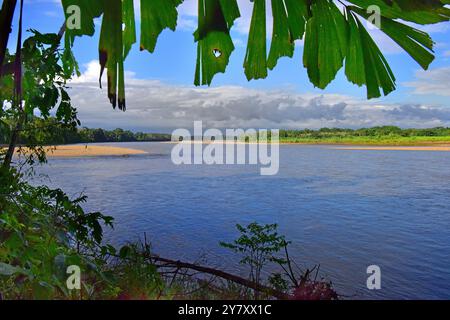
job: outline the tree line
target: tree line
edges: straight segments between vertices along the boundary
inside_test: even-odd
[[[73,125],[65,125],[54,118],[44,119],[35,118],[31,123],[24,127],[19,136],[19,143],[23,145],[50,145],[65,144],[88,143],[123,142],[136,142],[169,141],[172,139],[170,134],[136,132],[119,128],[112,130],[108,130],[100,128],[74,127]],[[6,145],[9,141],[9,134],[6,132],[0,135],[0,144]]]
[[[45,120],[36,118],[21,132],[19,140],[20,144],[39,144],[48,145],[65,144],[88,143],[125,142],[148,142],[171,141],[171,134],[155,133],[134,132],[120,128],[109,130],[98,128],[76,127],[62,124],[55,119],[51,118]],[[364,137],[368,138],[393,137],[450,137],[450,128],[446,127],[441,127],[421,129],[410,128],[404,129],[394,126],[381,126],[377,127],[355,129],[335,128],[324,128],[317,130],[308,129],[298,130],[280,130],[280,139],[307,139],[352,138]],[[8,134],[2,134],[0,137],[0,144],[6,145],[8,142]]]
[[[316,139],[333,138],[340,137],[338,138],[357,137],[405,137],[450,137],[450,128],[446,127],[441,127],[422,129],[416,129],[412,128],[404,129],[394,126],[380,126],[378,127],[355,129],[329,128],[323,128],[319,130],[303,129],[305,130],[280,130],[280,138],[303,138]]]

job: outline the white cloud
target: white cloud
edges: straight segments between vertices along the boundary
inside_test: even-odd
[[[412,91],[416,94],[424,94],[444,96],[450,96],[449,82],[450,84],[450,67],[443,67],[426,71],[420,70],[416,72],[416,80],[412,82],[405,83],[406,86],[415,89]]]
[[[71,84],[94,84],[99,85],[100,65],[98,61],[97,60],[93,60],[84,66],[86,70],[82,73],[80,77],[77,77],[71,81]],[[135,73],[130,71],[126,71],[125,74],[127,79],[132,79],[135,77]],[[106,79],[105,75],[102,80],[102,86],[106,85]]]
[[[91,62],[82,77],[72,82],[70,93],[74,104],[78,109],[80,118],[84,126],[111,128],[120,127],[131,129],[149,131],[170,131],[175,128],[185,127],[190,128],[195,120],[203,120],[208,127],[229,128],[239,127],[272,128],[293,128],[348,127],[352,128],[382,125],[397,125],[403,127],[417,127],[450,126],[450,109],[419,105],[382,104],[378,101],[365,101],[342,95],[330,94],[319,95],[313,94],[300,94],[289,89],[267,90],[260,90],[236,86],[226,86],[210,88],[198,88],[190,86],[172,85],[155,80],[137,79],[133,73],[127,73],[127,112],[113,111],[106,97],[106,88],[100,90],[98,84],[98,62]]]

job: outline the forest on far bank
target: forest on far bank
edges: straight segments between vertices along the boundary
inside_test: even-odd
[[[394,126],[381,126],[369,128],[353,129],[329,128],[323,128],[319,130],[280,130],[280,142],[285,143],[325,144],[344,144],[367,145],[422,145],[431,144],[450,143],[450,128],[442,127],[420,129],[408,128],[404,129]]]
[[[408,128],[404,129],[394,126],[381,126],[377,127],[355,129],[335,128],[324,128],[316,130],[309,129],[295,130],[280,130],[280,142],[305,143],[360,143],[364,144],[377,143],[416,143],[450,142],[450,128],[442,127],[420,129]],[[129,142],[153,142],[172,141],[171,133],[160,133],[136,132],[119,128],[112,130],[98,128],[76,127],[59,123],[55,118],[48,118],[47,120],[35,118],[32,125],[30,125],[20,133],[20,144],[33,144],[54,145],[84,143]],[[7,144],[7,135],[0,134],[0,144]]]

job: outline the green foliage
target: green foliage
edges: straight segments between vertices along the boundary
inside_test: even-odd
[[[267,63],[270,70],[274,69],[277,63],[278,59],[284,56],[293,57],[295,46],[294,41],[302,39],[305,32],[306,21],[309,16],[308,8],[306,0],[294,1],[296,0],[281,0],[283,1],[272,0],[273,24],[273,31],[271,47]]]
[[[118,297],[121,299],[137,299],[144,300],[157,299],[163,297],[170,298],[167,286],[164,280],[161,276],[156,266],[147,260],[151,253],[149,244],[144,244],[132,243],[122,247],[119,251],[118,257],[114,262],[111,267],[114,272],[115,283],[120,290]]]
[[[289,288],[289,282],[285,279],[281,273],[274,273],[270,275],[268,280],[271,286],[277,290],[282,292],[286,292]]]
[[[323,89],[334,79],[338,71],[342,68],[348,45],[348,27],[345,18],[333,2],[326,0],[316,0],[310,7],[312,15],[308,21],[306,27],[305,43],[303,61],[308,73],[310,81],[316,86]]]
[[[380,96],[380,86],[386,96],[395,89],[395,78],[386,60],[366,30],[356,14],[347,9],[347,14],[349,29],[349,40],[352,45],[348,46],[345,72],[349,81],[360,86],[367,84],[368,98],[375,98]]]
[[[21,175],[12,170],[0,168],[0,231],[0,292],[5,299],[49,299],[57,297],[71,299],[73,294],[66,288],[66,268],[71,265],[76,265],[87,271],[86,276],[101,279],[103,276],[98,264],[88,253],[94,255],[96,249],[101,243],[103,235],[102,225],[112,226],[112,218],[98,213],[86,213],[80,205],[87,199],[83,197],[72,200],[60,190],[53,190],[44,186],[34,187],[23,181]]]
[[[141,36],[141,50],[147,50],[152,53],[153,53],[156,47],[157,40],[160,34],[164,29],[168,28],[174,31],[176,27],[178,15],[176,8],[183,0],[159,0],[149,1],[141,0],[141,17],[142,21]],[[132,0],[129,6],[133,5]]]
[[[286,248],[289,243],[286,241],[284,236],[279,235],[277,231],[278,225],[276,224],[260,225],[257,223],[252,223],[245,227],[238,224],[236,226],[241,235],[238,239],[231,243],[220,242],[220,245],[243,255],[240,263],[244,265],[248,265],[250,269],[250,279],[259,285],[261,281],[261,273],[264,266],[271,262],[282,264],[287,262],[283,259],[274,256],[283,249]]]
[[[96,129],[75,127],[60,122],[57,118],[51,117],[44,119],[36,117],[27,123],[26,128],[20,131],[20,136],[18,141],[19,145],[25,145],[34,149],[44,146],[83,143],[125,142],[144,142],[167,141],[171,140],[171,134],[133,132],[119,128],[112,130],[108,130],[97,128]],[[9,143],[9,134],[0,135],[0,143],[5,145]],[[8,131],[10,120],[5,119],[5,124],[4,129]]]
[[[249,33],[247,49],[244,64],[245,73],[248,80],[255,79],[259,79],[267,77],[266,46],[266,4],[265,0],[255,0],[254,3],[252,18]]]
[[[210,85],[215,74],[220,72],[224,73],[234,47],[230,34],[230,30],[235,21],[240,15],[236,0],[199,0],[199,9],[198,28],[194,34],[195,41],[198,42],[196,72],[194,81],[195,85]]]
[[[425,69],[428,69],[428,67],[434,59],[434,55],[432,53],[434,43],[429,35],[421,31],[391,19],[381,16],[381,30],[391,38]],[[351,12],[354,12],[365,18],[369,18],[369,14],[361,8],[351,6],[346,8]]]
[[[291,298],[300,300],[309,299],[320,300],[318,299],[333,300],[338,299],[338,295],[332,287],[331,283],[317,279],[320,266],[316,266],[312,269],[301,270],[296,263],[292,261],[289,255],[288,248],[290,242],[286,241],[284,236],[278,234],[278,224],[273,224],[261,225],[257,223],[252,223],[245,227],[238,224],[237,228],[240,233],[240,237],[231,243],[227,243],[221,242],[220,245],[244,256],[239,263],[250,266],[250,280],[259,286],[264,282],[268,283],[270,287],[278,291],[293,294]],[[273,272],[268,275],[266,280],[261,278],[263,268],[270,264],[273,264],[281,269],[281,272]],[[260,298],[256,290],[253,295],[256,299]],[[311,277],[314,271],[316,276]]]
[[[76,134],[69,139],[72,139],[64,142],[65,143],[82,143],[105,142],[127,142],[150,141],[170,141],[171,136],[166,134],[160,134],[144,133],[140,132],[134,133],[128,130],[124,130],[119,128],[112,130],[96,129],[82,128],[78,129]]]
[[[328,0],[272,0],[273,34],[269,53],[267,55],[266,0],[251,0],[254,4],[244,65],[245,74],[249,80],[268,77],[268,70],[275,67],[279,58],[293,56],[296,41],[305,38],[303,62],[312,83],[319,88],[325,89],[345,63],[346,74],[349,81],[360,86],[366,85],[368,98],[381,97],[380,88],[386,96],[395,89],[395,78],[386,60],[360,19],[370,20],[371,16],[367,10],[372,4],[381,8],[381,31],[394,40],[426,70],[434,59],[432,40],[429,35],[408,25],[411,21],[420,25],[433,24],[450,20],[450,9],[446,7],[448,0],[419,1],[391,0],[350,0],[345,2]],[[118,91],[119,108],[125,109],[123,70],[124,59],[135,41],[134,9],[130,0],[124,1],[120,4],[120,0],[88,2],[62,0],[64,10],[71,4],[79,4],[83,13],[83,30],[67,31],[66,51],[70,52],[74,37],[93,34],[93,18],[103,15],[100,48],[100,62],[103,68],[108,67],[108,95],[114,107]],[[240,15],[236,0],[199,0],[198,30],[193,35],[198,44],[195,85],[210,85],[215,75],[225,70],[234,47],[230,34],[234,22]],[[159,34],[166,28],[176,30],[177,7],[183,0],[157,1],[141,1],[141,48],[154,52]]]
[[[60,121],[66,124],[75,126],[80,124],[76,117],[76,110],[71,104],[70,98],[66,90],[66,82],[73,76],[65,73],[61,64],[62,58],[62,54],[57,48],[59,44],[58,34],[42,34],[35,30],[30,30],[33,35],[24,41],[22,52],[22,60],[24,72],[23,77],[23,99],[25,102],[25,111],[28,118],[33,117],[37,110],[44,119],[50,117],[50,112],[55,108],[55,117]],[[4,86],[2,92],[1,100],[12,101],[13,97],[9,94],[14,90],[9,86]],[[3,80],[9,82],[8,78],[13,75],[5,76]],[[14,57],[10,55],[9,59],[13,61]]]
[[[61,0],[67,20],[71,18],[70,6],[75,5],[79,6],[81,10],[81,29],[67,29],[66,34],[66,46],[65,50],[68,57],[72,56],[71,50],[76,36],[87,35],[91,36],[95,33],[93,19],[103,15],[102,22],[99,49],[99,59],[101,66],[101,75],[107,67],[108,89],[108,97],[114,108],[118,105],[121,110],[126,110],[124,68],[124,61],[136,39],[135,15],[134,4],[132,0],[100,0],[93,2],[89,0]],[[175,29],[177,16],[176,6],[180,4],[182,0],[152,1],[141,0],[141,50],[146,49],[153,53],[159,34],[166,28]],[[71,64],[69,60],[67,69],[71,69]]]
[[[106,66],[107,70],[108,90],[108,98],[115,109],[118,101],[119,109],[124,110],[126,109],[125,97],[124,66],[123,64],[125,47],[123,38],[126,33],[123,30],[123,25],[131,19],[123,19],[122,4],[122,0],[110,0],[103,8],[104,12],[102,22],[99,49],[100,54],[99,59],[101,67],[100,78]],[[125,25],[125,30],[131,27]]]
[[[363,128],[354,130],[352,129],[328,128],[323,128],[319,130],[312,130],[308,129],[302,130],[280,130],[280,140],[299,139],[306,139],[317,140],[330,139],[334,138],[338,139],[357,138],[369,138],[374,140],[378,138],[380,139],[384,138],[388,139],[403,138],[426,138],[436,137],[437,138],[442,137],[444,141],[450,138],[450,128],[444,128],[442,127],[426,129],[403,129],[393,126],[385,126],[383,127]]]
[[[163,297],[168,298],[173,294],[161,277],[155,265],[148,261],[149,246],[142,247],[137,244],[126,245],[119,250],[108,244],[103,243],[103,227],[113,228],[113,218],[97,212],[85,212],[81,206],[87,199],[84,195],[72,200],[62,190],[49,188],[45,186],[34,187],[24,181],[22,176],[13,169],[9,170],[0,167],[0,240],[0,296],[5,299],[154,299]],[[82,271],[82,289],[70,291],[67,287],[66,282],[68,277],[67,268],[73,265],[79,266]]]
[[[60,37],[56,34],[43,34],[35,30],[29,30],[33,34],[24,41],[21,56],[23,68],[22,80],[23,94],[23,108],[15,105],[15,74],[8,69],[15,63],[15,56],[7,52],[5,58],[5,67],[6,71],[0,79],[0,101],[4,102],[0,109],[0,143],[18,142],[12,137],[16,135],[22,137],[22,141],[26,141],[28,147],[36,152],[31,155],[30,162],[35,154],[40,162],[45,160],[45,155],[39,147],[43,141],[56,134],[50,130],[40,130],[46,125],[41,122],[49,122],[68,128],[76,128],[80,123],[77,117],[77,111],[72,105],[71,100],[67,92],[66,82],[71,78],[72,74],[66,71],[63,66],[63,53],[58,49]]]

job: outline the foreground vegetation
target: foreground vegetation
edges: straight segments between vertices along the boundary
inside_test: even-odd
[[[288,242],[278,234],[276,225],[263,226],[253,223],[245,227],[237,225],[241,235],[234,243],[221,244],[241,254],[243,267],[249,270],[249,278],[244,278],[215,269],[196,264],[165,259],[155,254],[145,238],[141,243],[130,243],[118,248],[103,242],[103,228],[113,228],[114,219],[99,212],[85,212],[82,205],[87,199],[84,195],[72,200],[61,190],[42,186],[34,187],[24,181],[25,175],[13,169],[8,170],[0,166],[0,260],[0,299],[192,299],[338,299],[330,283],[317,279],[318,267],[304,271],[298,269],[288,254]],[[81,270],[79,287],[69,287],[70,269],[73,265]],[[270,265],[272,269],[277,266],[279,271],[265,278],[261,276],[263,270]]]

